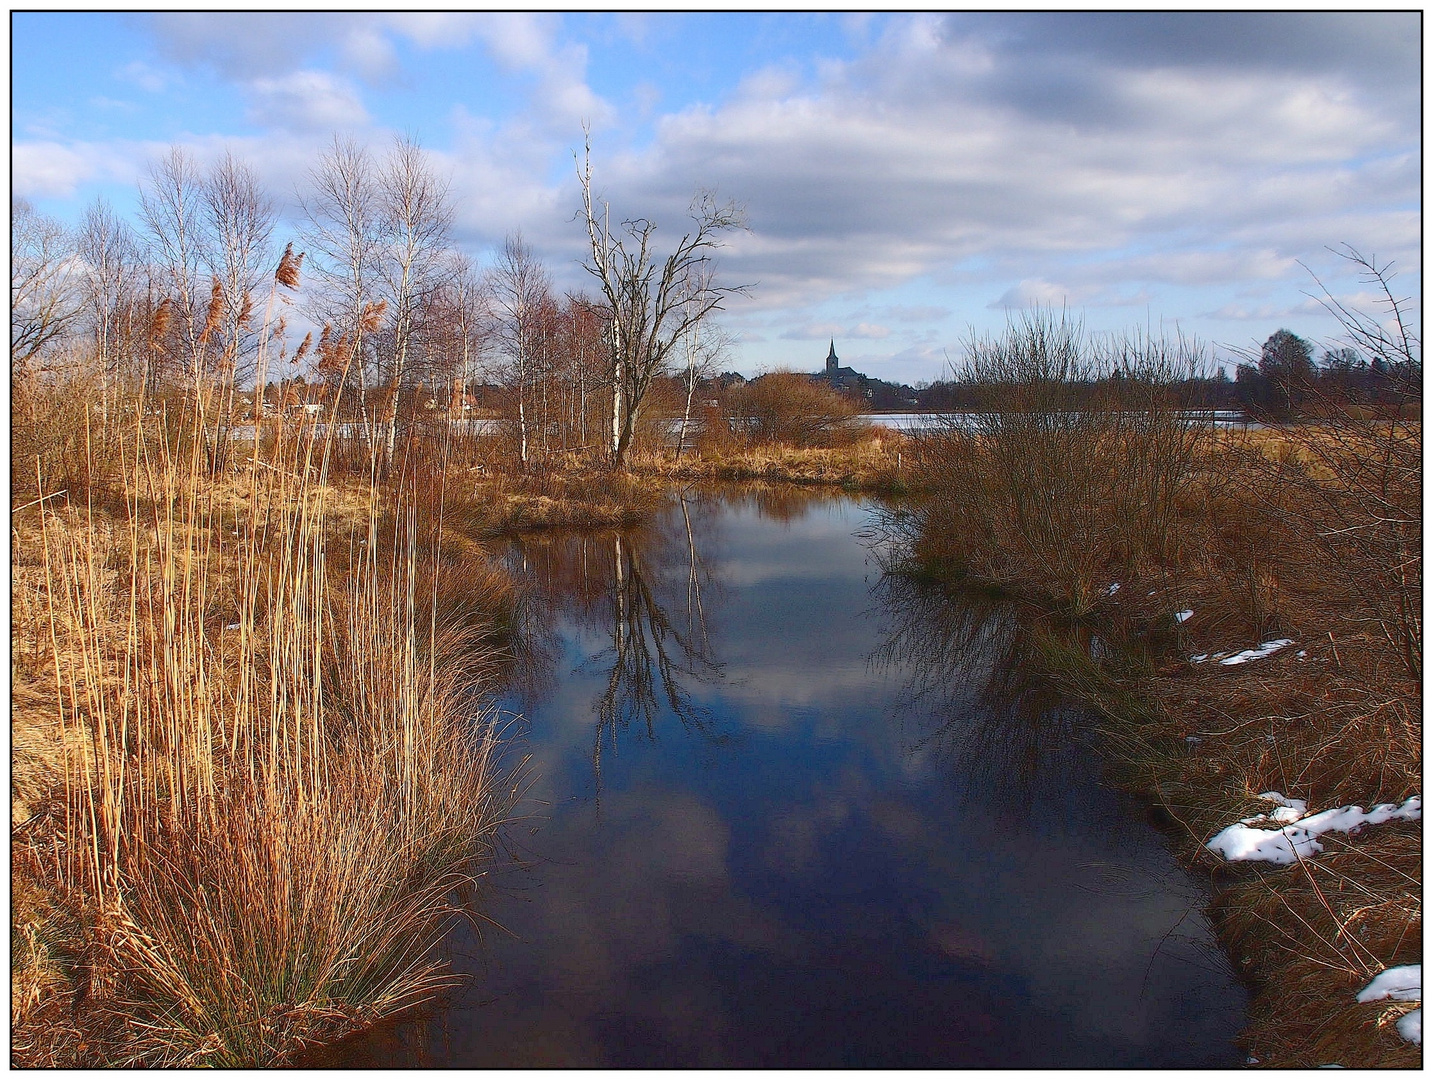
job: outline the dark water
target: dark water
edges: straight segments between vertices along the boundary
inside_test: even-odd
[[[946,599],[882,573],[857,535],[870,513],[854,501],[770,495],[690,499],[637,533],[534,538],[509,553],[535,589],[524,682],[507,704],[525,715],[533,785],[508,842],[515,860],[492,874],[484,911],[499,926],[456,942],[456,965],[475,974],[473,985],[426,1019],[388,1027],[339,1050],[338,1063],[491,1067],[1228,1067],[1243,1061],[1233,1042],[1247,1004],[1199,911],[1205,898],[1134,803],[1100,784],[1101,765],[1083,737],[1083,718],[1023,674],[1024,631],[1007,610]]]

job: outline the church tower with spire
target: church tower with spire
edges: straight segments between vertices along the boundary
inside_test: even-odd
[[[832,339],[829,352],[825,362],[825,372],[828,378],[834,378],[837,374],[839,365],[839,361],[834,349],[834,339]]]

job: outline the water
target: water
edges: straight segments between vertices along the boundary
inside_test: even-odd
[[[509,830],[509,860],[488,877],[485,931],[455,940],[455,964],[475,975],[472,986],[427,1017],[372,1032],[334,1054],[335,1064],[495,1067],[1234,1067],[1246,1002],[1200,911],[1207,898],[1136,804],[1103,785],[1084,717],[1023,673],[1024,629],[1008,610],[946,599],[882,573],[857,535],[871,511],[850,500],[772,495],[689,499],[637,533],[544,536],[513,545],[507,556],[534,588],[523,680],[506,704],[528,718],[517,745],[532,756],[525,819]]]

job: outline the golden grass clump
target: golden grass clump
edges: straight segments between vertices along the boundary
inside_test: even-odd
[[[21,797],[30,823],[15,866],[35,901],[17,927],[25,984],[12,1014],[17,1062],[55,1065],[276,1065],[424,1000],[448,983],[434,952],[476,875],[504,807],[480,680],[494,623],[474,607],[453,615],[440,554],[423,548],[418,509],[401,490],[384,512],[381,493],[369,491],[366,515],[332,520],[320,444],[278,445],[249,461],[247,500],[207,478],[199,449],[177,455],[138,426],[121,447],[129,512],[116,522],[94,508],[34,507],[24,614],[41,641],[25,652],[27,728],[36,733]],[[59,999],[61,983],[69,985],[69,1023],[35,1003]],[[46,909],[67,911],[62,934]],[[49,668],[49,693],[37,676]]]

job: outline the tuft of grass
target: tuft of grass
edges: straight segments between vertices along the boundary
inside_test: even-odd
[[[490,669],[500,590],[496,583],[461,602],[439,528],[423,529],[412,486],[341,501],[325,480],[324,445],[308,437],[256,447],[239,480],[209,478],[198,438],[176,447],[137,422],[117,443],[128,513],[116,520],[92,504],[32,507],[28,598],[19,606],[36,638],[23,650],[33,747],[20,792],[32,825],[17,857],[24,910],[16,912],[22,976],[13,1053],[21,1064],[273,1066],[426,1000],[449,983],[434,949],[463,907],[506,805],[479,674]],[[65,999],[67,1015],[33,1003]]]

